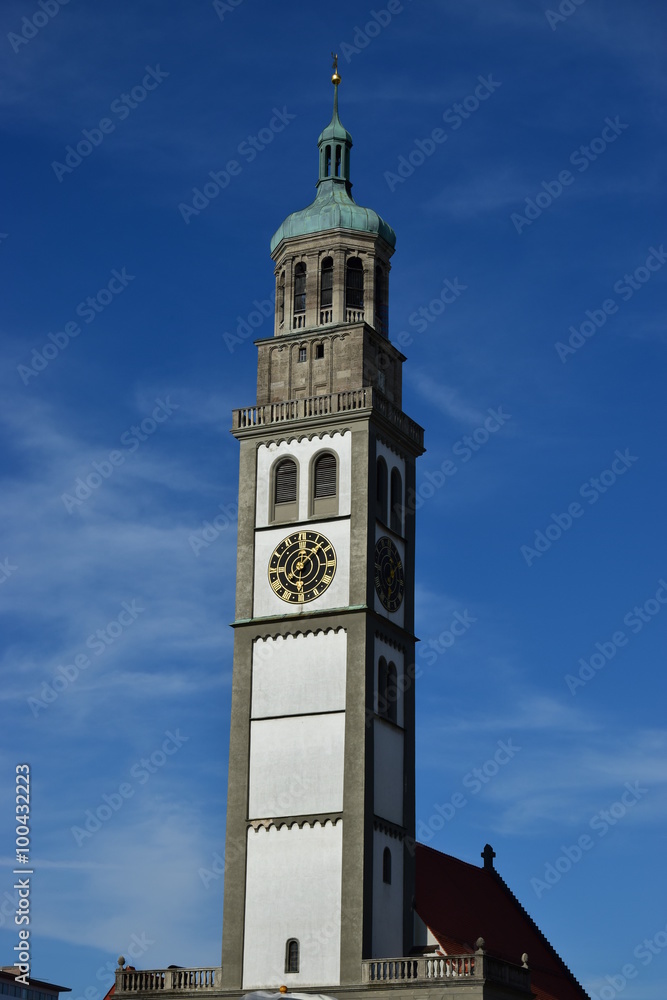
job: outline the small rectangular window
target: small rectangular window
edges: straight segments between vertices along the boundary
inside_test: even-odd
[[[307,359],[307,349],[304,347],[299,348],[298,359],[299,362],[305,362]]]
[[[315,355],[316,359],[322,359],[324,356],[324,344],[316,344]]]

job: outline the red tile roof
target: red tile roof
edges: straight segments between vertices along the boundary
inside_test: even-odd
[[[586,993],[498,873],[491,867],[477,867],[417,843],[416,848],[416,911],[438,941],[442,949],[448,954],[474,952],[477,938],[484,937],[486,951],[491,955],[520,966],[522,953],[527,953],[533,991],[540,1000],[589,1000]]]

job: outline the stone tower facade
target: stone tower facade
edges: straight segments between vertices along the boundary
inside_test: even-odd
[[[388,340],[389,270],[395,243],[394,231],[373,211],[357,205],[351,197],[350,164],[351,137],[338,120],[338,75],[334,75],[334,116],[319,138],[317,196],[309,207],[288,217],[271,240],[277,289],[274,336],[258,342],[257,404],[234,412],[233,432],[241,444],[234,668],[227,824],[222,980],[224,989],[331,987],[360,983],[362,960],[409,953],[413,943],[414,845],[414,519],[404,499],[414,487],[415,460],[423,451],[423,430],[401,411],[401,367],[405,358]]]

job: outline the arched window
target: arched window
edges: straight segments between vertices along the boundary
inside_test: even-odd
[[[341,176],[341,146],[337,144],[336,149],[335,174],[336,178]]]
[[[391,884],[391,852],[389,847],[385,847],[383,851],[382,875],[384,883]]]
[[[363,310],[364,304],[363,266],[361,261],[357,256],[348,260],[346,267],[346,277],[345,296],[346,310],[352,310],[354,311]],[[355,317],[348,315],[347,314],[347,321],[354,321]]]
[[[397,673],[396,665],[392,662],[387,663],[385,656],[380,656],[378,663],[378,714],[393,723],[397,723],[397,700],[398,696]]]
[[[285,300],[285,272],[283,271],[280,276],[278,292],[278,313],[280,326],[284,323]]]
[[[378,662],[378,714],[384,716],[386,711],[387,701],[388,669],[386,660],[382,655]]]
[[[276,466],[274,472],[273,501],[273,516],[275,520],[285,520],[296,517],[297,513],[297,465],[292,459],[283,459]]]
[[[286,943],[285,958],[285,973],[299,973],[299,943],[297,939],[288,939]]]
[[[333,279],[333,259],[329,256],[323,259],[321,267],[321,304],[322,308],[331,307],[332,303]]]
[[[391,530],[398,534],[402,534],[403,496],[401,475],[398,469],[394,467],[391,473],[391,509],[390,524]]]
[[[331,146],[327,144],[325,151],[325,176],[327,177],[331,176]]]
[[[397,675],[397,670],[394,662],[389,662],[387,666],[385,699],[386,703],[385,717],[393,723],[397,723],[397,700],[398,696]]]
[[[385,277],[384,271],[380,266],[376,266],[375,273],[375,329],[386,336],[388,333],[388,311],[386,290]]]
[[[338,514],[337,463],[336,456],[332,453],[323,453],[317,457],[313,465],[312,478],[312,493],[311,514],[316,515],[334,515]]]
[[[304,262],[298,262],[295,268],[294,277],[294,313],[301,313],[305,312],[306,306],[306,266]]]
[[[385,524],[387,517],[388,472],[386,463],[383,457],[380,456],[377,460],[376,485],[376,517]]]

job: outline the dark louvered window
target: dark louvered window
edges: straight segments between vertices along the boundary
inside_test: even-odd
[[[321,274],[321,307],[330,307],[332,303],[333,275],[333,258],[327,257],[322,261]]]
[[[391,474],[391,529],[400,535],[402,531],[403,498],[402,481],[400,473],[397,468],[393,467]]]
[[[386,706],[385,717],[395,723],[397,720],[397,699],[398,695],[397,676],[397,671],[394,663],[390,662],[387,667]]]
[[[387,298],[385,288],[385,276],[382,268],[378,266],[375,272],[375,325],[378,332],[387,335],[388,325],[388,315]]]
[[[384,715],[386,711],[387,697],[387,686],[388,682],[387,673],[387,662],[385,658],[381,656],[378,663],[378,714]]]
[[[297,489],[297,470],[295,461],[288,459],[280,462],[275,471],[275,494],[274,498],[276,504],[295,502]]]
[[[360,258],[352,258],[347,262],[346,275],[346,308],[360,309],[363,308],[364,302],[363,277],[363,267]]]
[[[389,848],[385,846],[383,853],[383,882],[387,884],[391,884],[391,852]]]
[[[306,308],[306,265],[301,262],[296,265],[294,275],[294,313],[304,312]]]
[[[388,473],[386,463],[383,457],[379,457],[377,461],[376,496],[376,515],[382,522],[386,522],[387,514]]]
[[[280,278],[278,294],[278,300],[279,322],[282,324],[284,320],[285,300],[285,273],[283,272]]]
[[[336,460],[334,455],[328,453],[319,457],[315,463],[314,478],[314,499],[336,496]]]

